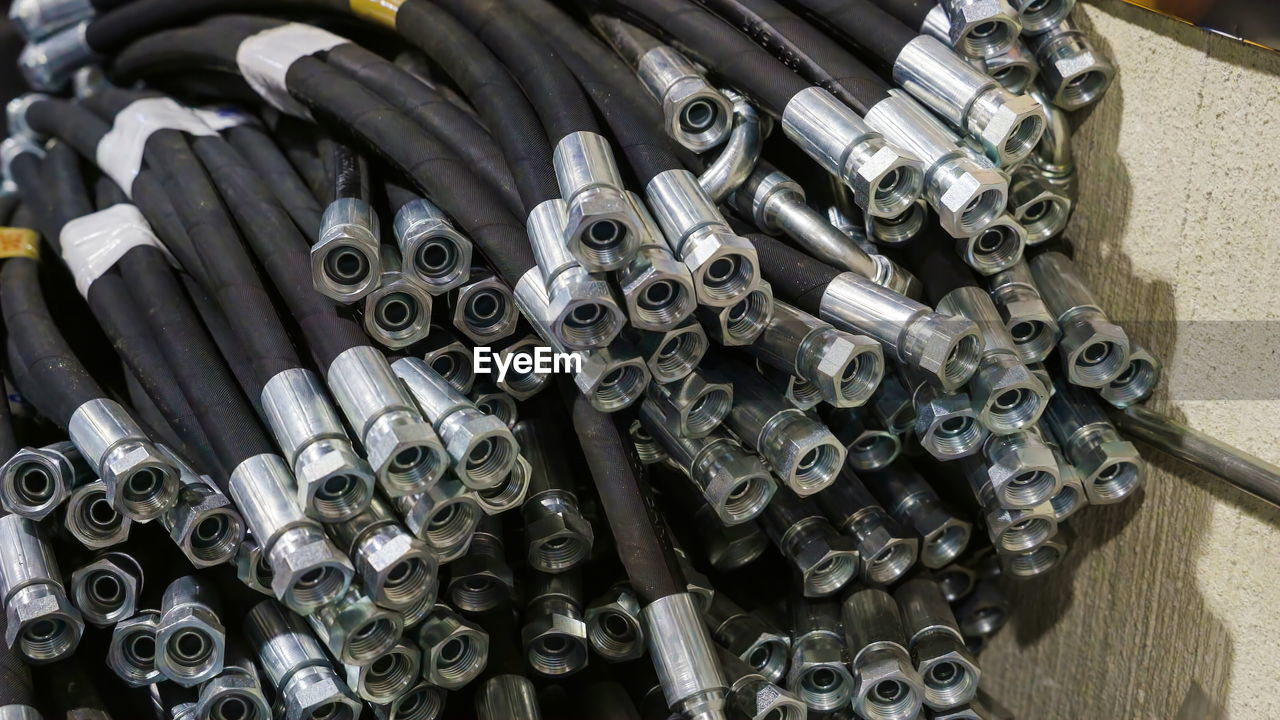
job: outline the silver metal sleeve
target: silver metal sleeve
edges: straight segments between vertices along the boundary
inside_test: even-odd
[[[42,664],[53,662],[75,651],[84,628],[84,622],[80,613],[67,598],[52,547],[38,523],[17,515],[0,516],[0,547],[5,549],[0,555],[0,600],[5,612],[5,643],[31,663]]]
[[[722,143],[729,133],[733,115],[733,104],[706,80],[696,66],[676,50],[666,45],[660,45],[651,49],[640,57],[636,65],[636,73],[646,88],[661,105],[665,121],[664,128],[668,136],[693,152],[704,152]]]
[[[318,291],[337,302],[350,303],[357,301],[377,288],[383,269],[380,254],[380,223],[377,213],[369,203],[358,198],[344,197],[335,200],[327,206],[322,216],[318,239],[310,251],[310,265],[313,284]]]
[[[9,18],[22,36],[29,42],[37,41],[73,24],[88,19],[97,13],[89,0],[15,0],[9,9]]]
[[[723,720],[725,699],[728,686],[717,662],[713,644],[703,623],[697,600],[690,593],[681,593],[658,599],[641,610],[646,623],[648,648],[669,708],[682,714],[690,720]]]
[[[475,705],[479,720],[541,720],[541,715],[534,686],[528,679],[520,675],[508,674],[493,677],[486,681],[476,696]]]
[[[274,601],[266,600],[253,607],[245,617],[244,634],[269,682],[279,693],[296,673],[309,667],[328,667],[332,669],[320,643],[298,617]]]
[[[120,404],[104,397],[86,402],[76,409],[68,423],[68,435],[84,458],[101,478],[107,489],[108,497],[119,510],[136,522],[150,522],[176,503],[179,484],[179,472],[172,462],[153,445],[141,428]]]
[[[89,20],[84,20],[35,42],[28,43],[19,55],[18,64],[23,76],[31,87],[44,91],[58,91],[67,84],[75,70],[95,60],[99,56],[89,47],[86,37]]]
[[[607,139],[596,133],[580,131],[565,136],[557,142],[552,159],[562,198],[567,205],[567,221],[564,231],[564,244],[585,269],[592,272],[605,272],[619,269],[632,259],[638,246],[640,225],[626,196],[625,185]]]

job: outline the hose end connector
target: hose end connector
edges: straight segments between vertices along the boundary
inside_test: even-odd
[[[402,206],[394,217],[394,232],[403,262],[402,271],[412,273],[432,295],[443,294],[463,284],[469,276],[473,252],[473,243],[455,228],[443,211],[425,199],[417,198]]]
[[[646,635],[649,651],[669,708],[693,720],[724,720],[725,704],[728,686],[718,664],[715,652],[696,600],[690,593],[680,593],[661,598],[644,607],[642,611],[648,631]]]
[[[976,58],[982,58],[1006,51],[1019,36],[1021,29],[1017,14],[1006,0],[942,0],[938,5],[947,21],[947,37],[953,47],[963,55]]]
[[[340,303],[354,303],[377,288],[381,276],[380,239],[380,223],[376,212],[368,202],[357,198],[338,198],[327,207],[322,215],[319,238],[310,251],[312,283],[318,292]]]
[[[567,206],[567,216],[563,231],[563,244],[588,272],[606,272],[620,269],[630,261],[639,247],[642,226],[626,193],[624,183],[607,139],[596,133],[581,131],[566,136],[557,143],[552,159],[562,197]]]
[[[77,408],[68,424],[68,435],[91,467],[95,468],[106,489],[108,499],[122,514],[136,522],[145,523],[155,519],[175,505],[180,487],[179,473],[173,462],[152,443],[123,407],[113,401],[104,398],[89,401]]]
[[[79,459],[79,453],[71,442],[60,442],[39,448],[23,447],[0,468],[0,504],[9,512],[38,521],[44,519],[57,510],[70,494],[75,476],[74,460]]]
[[[690,151],[701,153],[716,147],[728,137],[733,121],[733,103],[706,80],[694,64],[673,48],[662,44],[651,49],[638,59],[636,70],[639,79],[661,105],[665,121],[664,128],[668,136]]]
[[[1041,67],[1041,83],[1052,103],[1068,111],[1078,110],[1099,100],[1109,87],[1115,76],[1116,68],[1108,58],[1099,51],[1071,19],[1067,18],[1048,31],[1027,40]]]
[[[83,21],[60,30],[37,41],[28,43],[19,54],[18,61],[19,69],[29,85],[38,90],[52,92],[60,91],[66,86],[75,70],[98,59],[98,55],[89,47],[86,37],[89,20]]]

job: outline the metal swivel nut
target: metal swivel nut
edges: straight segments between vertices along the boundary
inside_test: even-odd
[[[804,500],[785,489],[778,492],[763,514],[763,524],[771,540],[801,575],[805,597],[821,597],[835,594],[857,575],[861,565],[859,553],[852,538],[839,535],[822,514],[815,502]]]
[[[717,593],[704,614],[704,618],[714,640],[731,654],[745,662],[751,671],[757,673],[768,682],[775,683],[781,681],[787,668],[791,639],[785,631],[774,627],[756,615],[746,612],[723,593]]]
[[[924,685],[911,660],[898,606],[892,596],[880,589],[865,589],[852,594],[844,602],[842,612],[847,644],[856,681],[853,702],[856,713],[869,720],[905,720],[918,717],[924,698]]]
[[[351,558],[360,581],[375,603],[393,610],[401,610],[414,606],[427,596],[434,596],[438,566],[438,560],[428,547],[404,528],[388,503],[380,497],[374,497],[365,511],[347,521],[329,526],[331,535],[340,548]]]
[[[437,604],[418,630],[417,638],[423,654],[422,669],[423,677],[432,685],[449,690],[461,688],[481,674],[487,665],[489,641],[488,635],[479,627],[468,621],[444,605]]]
[[[937,583],[925,576],[906,581],[896,589],[894,594],[902,613],[903,627],[908,636],[908,646],[915,661],[915,667],[923,683],[923,701],[931,710],[950,710],[967,704],[976,697],[980,676],[980,670],[976,661],[965,648],[964,640],[948,603]]]
[[[1112,323],[1097,303],[1072,261],[1058,251],[1038,254],[1030,263],[1032,274],[1046,304],[1060,326],[1062,334],[1058,349],[1068,377],[1073,384],[1094,388],[1104,387],[1121,375],[1128,366],[1130,343],[1124,330]]]
[[[39,521],[56,511],[66,499],[73,487],[78,464],[87,473],[90,469],[85,466],[79,452],[71,442],[65,441],[38,448],[25,447],[19,450],[0,468],[0,503],[6,511]]]
[[[534,672],[547,677],[564,677],[574,674],[586,666],[588,659],[587,631],[581,608],[582,599],[581,578],[577,570],[553,575],[533,571],[527,589],[528,598],[525,611],[525,622],[521,630],[521,638],[527,662]]]
[[[310,720],[318,714],[331,720],[357,720],[362,708],[360,701],[330,665],[324,650],[298,617],[270,599],[251,608],[245,622],[245,636],[276,695],[275,711],[285,720]]]
[[[222,672],[225,657],[226,631],[219,616],[220,602],[215,587],[207,581],[196,576],[185,576],[173,581],[164,592],[161,605],[161,615],[156,633],[156,667],[164,677],[184,687],[194,687]]]
[[[792,596],[789,602],[792,625],[792,648],[786,687],[806,704],[812,712],[829,712],[849,705],[856,684],[848,666],[848,656],[840,630],[840,606],[833,600],[809,600]]]
[[[907,535],[879,504],[856,476],[846,467],[832,486],[817,496],[818,503],[833,524],[854,539],[864,563],[866,579],[874,583],[887,585],[896,581],[914,565],[919,555],[919,539]]]
[[[642,619],[639,602],[634,592],[624,583],[619,583],[588,605],[585,615],[587,639],[594,653],[611,663],[623,662],[641,657],[645,651],[645,630]]]
[[[231,500],[214,483],[212,478],[198,474],[193,468],[166,447],[160,446],[178,466],[182,485],[176,505],[161,517],[161,522],[171,537],[195,568],[213,567],[235,558],[246,532],[245,522]]]
[[[108,627],[134,615],[143,586],[143,570],[134,557],[122,552],[105,552],[73,572],[71,576],[71,595],[86,622],[97,627]]]
[[[345,594],[332,603],[320,608],[306,618],[316,635],[342,664],[362,666],[370,664],[377,658],[388,652],[399,642],[403,629],[403,621],[399,613],[378,606],[354,583]]]
[[[17,514],[0,517],[0,547],[5,549],[0,555],[0,598],[3,602],[6,622],[5,641],[8,647],[34,665],[54,662],[74,653],[84,629],[84,622],[80,613],[70,602],[66,596],[51,545],[38,524]]]
[[[482,613],[499,607],[511,598],[515,589],[513,573],[506,561],[500,518],[487,516],[480,521],[466,555],[451,563],[448,596],[452,605],[462,611],[470,613]]]

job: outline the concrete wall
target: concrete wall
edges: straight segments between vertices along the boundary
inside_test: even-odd
[[[1280,463],[1280,93],[1280,54],[1252,48],[1114,0],[1091,0],[1076,11],[1080,22],[1120,68],[1117,82],[1098,106],[1073,117],[1081,190],[1080,204],[1068,231],[1105,307],[1166,363],[1165,381],[1152,406],[1275,463]],[[1144,495],[1119,506],[1090,508],[1073,523],[1080,535],[1073,554],[1052,576],[1015,588],[1016,616],[983,656],[992,691],[1024,719],[1245,719],[1280,718],[1280,512],[1203,474],[1143,447],[1152,469]]]

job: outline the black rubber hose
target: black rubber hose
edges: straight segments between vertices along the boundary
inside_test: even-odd
[[[822,299],[831,280],[844,272],[801,252],[770,236],[753,233],[745,236],[756,249],[763,275],[770,284],[776,296],[813,315],[818,315]]]
[[[641,29],[628,23],[606,15],[594,14],[592,18],[592,26],[609,44],[614,50],[632,69],[636,69],[644,55],[663,44],[659,39]]]
[[[954,249],[954,240],[946,236],[936,223],[930,223],[923,233],[893,255],[912,271],[921,282],[931,305],[935,305],[945,296],[959,287],[979,286],[976,277],[971,269]]]
[[[245,124],[230,128],[223,133],[229,143],[244,159],[250,163],[278,202],[309,242],[318,237],[321,218],[323,211],[316,197],[284,153],[262,127],[252,124]]]
[[[329,138],[325,140],[321,152],[322,158],[326,164],[326,170],[332,185],[332,190],[328,197],[331,202],[339,199],[348,198],[369,202],[371,198],[371,186],[369,169],[366,159],[352,148],[341,142]]]
[[[0,397],[0,465],[8,461],[20,448],[16,434],[12,415],[7,397]],[[18,228],[23,228],[22,222],[28,222],[32,225],[30,212],[19,208],[19,197],[16,193],[0,198],[0,226]],[[0,383],[3,383],[5,378],[11,376],[5,354],[0,351]],[[0,687],[3,687],[5,656],[0,652]],[[5,334],[0,327],[0,339]]]
[[[191,24],[217,13],[281,11],[312,12],[318,9],[326,9],[345,14],[350,13],[346,0],[136,0],[94,19],[86,27],[85,40],[91,49],[101,55],[113,55],[138,38],[161,30]]]
[[[902,49],[918,35],[918,29],[923,22],[923,15],[909,27],[899,19],[869,0],[786,0],[793,8],[833,34],[858,46],[886,67],[891,67]]]
[[[615,423],[615,418],[595,410],[586,398],[574,392],[573,423],[612,533],[621,562],[625,568],[632,587],[645,605],[668,596],[686,592],[686,585],[665,527],[652,503],[652,493],[636,460]]]
[[[40,695],[47,700],[51,710],[50,717],[81,717],[110,718],[105,704],[89,675],[82,666],[80,657],[74,656],[42,669],[38,676],[41,691]]]
[[[926,18],[930,12],[938,3],[934,0],[874,0],[875,5],[891,14],[900,21],[914,30],[918,30],[923,27]]]
[[[32,676],[28,667],[19,654],[9,647],[7,643],[1,643],[0,648],[0,707],[8,705],[23,705],[34,708],[35,704]],[[0,631],[5,630],[5,620],[0,616]]]

